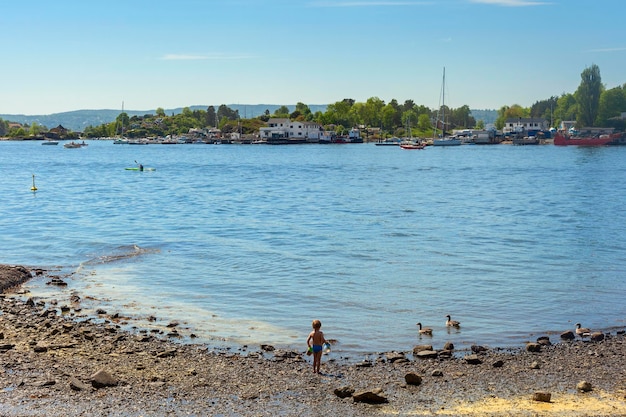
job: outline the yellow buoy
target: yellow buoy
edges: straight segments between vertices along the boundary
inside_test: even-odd
[[[32,184],[31,191],[36,191],[37,189],[37,187],[35,185],[35,176],[33,173],[32,178]]]

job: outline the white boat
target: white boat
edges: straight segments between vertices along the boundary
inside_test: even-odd
[[[70,143],[65,143],[64,146],[66,148],[81,148],[83,145],[79,143],[73,142],[68,142]]]
[[[519,138],[515,138],[512,140],[512,144],[515,145],[535,145],[539,144],[539,138],[535,136],[526,136],[528,137]]]
[[[58,141],[52,140],[44,140],[42,143],[42,145],[58,145],[59,143]]]
[[[443,137],[445,138],[435,139],[433,141],[433,145],[436,146],[457,146],[462,144],[461,140],[455,137]]]
[[[446,127],[445,118],[445,66],[443,72],[443,77],[441,93],[441,105],[439,108],[436,120],[435,121],[433,143],[434,146],[458,146],[462,144],[461,138],[453,137],[445,137],[445,125]],[[441,112],[442,131],[441,138],[436,138],[437,127],[439,120],[439,112]]]

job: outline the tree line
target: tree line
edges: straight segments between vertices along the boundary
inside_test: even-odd
[[[267,109],[263,115],[254,118],[242,119],[238,111],[221,104],[217,109],[211,105],[205,110],[192,110],[187,107],[179,114],[167,116],[163,108],[159,108],[152,114],[131,117],[125,112],[120,113],[114,121],[97,126],[88,126],[83,133],[84,137],[112,137],[121,135],[131,137],[163,137],[169,135],[183,135],[194,129],[217,128],[223,133],[239,132],[245,135],[255,134],[271,118],[288,118],[295,121],[306,121],[318,123],[326,129],[342,135],[353,127],[377,128],[382,136],[416,136],[429,137],[444,130],[461,129],[485,129],[485,122],[474,118],[468,105],[455,108],[444,106],[432,110],[409,99],[400,104],[395,98],[387,103],[377,97],[371,97],[365,102],[357,102],[352,99],[344,99],[328,105],[325,111],[312,112],[307,104],[299,102],[291,112],[287,106],[281,106],[272,115]],[[625,123],[619,116],[626,111],[626,84],[608,90],[602,85],[599,67],[595,64],[581,72],[581,82],[576,92],[564,94],[535,102],[531,107],[526,108],[516,104],[500,107],[495,125],[496,129],[503,129],[506,120],[531,117],[547,119],[552,127],[557,127],[561,121],[576,121],[577,127],[592,126],[613,127],[624,131]],[[0,136],[21,137],[42,135],[48,129],[36,123],[9,130],[9,122],[0,119]],[[446,115],[443,121],[441,114]]]
[[[524,108],[518,105],[504,106],[499,109],[495,128],[502,129],[506,120],[529,117],[548,119],[552,127],[558,127],[562,121],[575,121],[576,127],[611,127],[622,131],[626,130],[626,121],[621,118],[621,114],[626,112],[626,84],[609,89],[605,88],[601,81],[600,68],[595,64],[584,69],[581,75],[581,81],[575,93],[564,93],[559,97],[553,96],[547,99],[535,102],[530,108]]]

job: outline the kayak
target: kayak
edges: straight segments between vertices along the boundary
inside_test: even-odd
[[[124,169],[127,170],[138,171],[141,170],[137,167],[128,167]],[[145,168],[142,170],[147,171],[154,171],[157,169],[155,168]]]

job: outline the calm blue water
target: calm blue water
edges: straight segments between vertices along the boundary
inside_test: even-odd
[[[410,350],[414,344],[428,342],[440,348],[447,340],[462,348],[477,343],[494,346],[515,346],[544,334],[572,329],[577,321],[594,329],[623,328],[626,324],[626,163],[626,147],[588,149],[571,147],[468,146],[410,151],[370,144],[329,146],[203,145],[114,145],[109,141],[92,141],[87,148],[73,149],[28,142],[0,142],[0,262],[49,267],[60,266],[74,274],[68,290],[47,287],[42,279],[28,283],[33,295],[67,300],[72,289],[80,291],[85,305],[142,318],[155,314],[161,324],[176,319],[199,336],[199,341],[215,345],[270,344],[302,350],[313,318],[319,318],[328,337],[339,340],[333,351],[348,355],[391,350]],[[446,313],[463,323],[460,331],[449,331],[444,327]],[[419,339],[415,322],[434,328],[434,337]],[[125,171],[136,161],[158,169],[152,172]],[[30,192],[34,173],[38,192]]]

